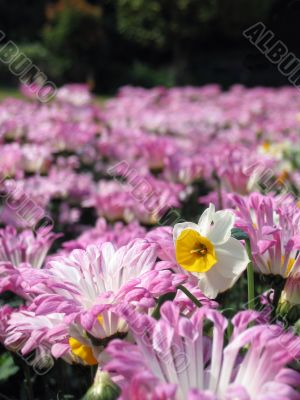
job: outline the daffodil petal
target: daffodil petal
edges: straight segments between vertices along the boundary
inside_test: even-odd
[[[223,277],[230,278],[235,275],[239,275],[246,269],[249,259],[245,247],[238,240],[234,238],[230,238],[226,243],[222,245],[217,247],[217,254],[218,262],[215,266]]]
[[[200,289],[208,298],[213,299],[220,293],[226,291],[232,287],[239,277],[234,275],[230,278],[226,278],[221,274],[217,268],[212,268],[204,274],[200,274],[198,285]]]
[[[215,212],[215,206],[211,203],[210,202],[209,208],[206,209],[202,214],[199,219],[198,224],[198,228],[201,234],[201,235],[206,236],[210,229],[212,221],[214,220]]]
[[[198,232],[199,230],[199,226],[196,224],[192,222],[182,222],[184,223],[179,223],[174,226],[173,233],[173,240],[176,241],[179,236],[184,229],[190,229],[194,230]]]
[[[211,228],[207,235],[208,238],[212,243],[217,244],[222,244],[226,242],[231,236],[231,231],[234,225],[235,218],[233,213],[230,211],[217,211],[219,212],[215,213],[214,219],[214,223]]]

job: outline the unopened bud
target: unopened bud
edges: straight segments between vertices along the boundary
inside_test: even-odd
[[[95,379],[93,384],[85,395],[81,400],[113,400],[117,399],[120,393],[120,390],[118,386],[114,384],[110,378],[108,373],[98,369],[96,374]]]

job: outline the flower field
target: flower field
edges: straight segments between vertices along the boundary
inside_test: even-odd
[[[99,105],[85,85],[71,84],[61,87],[51,102],[41,104],[27,87],[21,88],[23,98],[6,98],[0,102],[0,343],[0,399],[49,399],[196,400],[295,400],[300,398],[300,191],[300,97],[297,89],[289,87],[275,89],[259,87],[250,89],[237,85],[224,92],[216,85],[167,89],[160,87],[150,89],[122,87],[116,96]]]

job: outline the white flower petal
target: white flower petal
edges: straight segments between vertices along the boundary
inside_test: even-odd
[[[211,268],[213,269],[218,269],[218,272],[223,276],[227,278],[231,278],[233,276],[240,275],[246,268],[249,262],[249,259],[245,247],[236,239],[231,237],[226,243],[216,248],[216,254],[218,261],[216,265]]]
[[[106,272],[106,271],[111,272],[112,266],[109,266],[112,261],[114,258],[116,251],[112,243],[108,242],[106,242],[102,244],[101,248],[102,266],[102,270]]]
[[[192,222],[186,222],[182,223],[179,223],[174,226],[173,233],[173,240],[176,241],[178,237],[184,229],[192,229],[200,233],[198,225]]]
[[[209,298],[209,299],[213,299],[217,297],[218,293],[218,289],[212,283],[209,279],[208,280],[207,274],[202,273],[204,274],[197,274],[198,282],[198,286],[203,294]]]
[[[215,212],[215,207],[211,202],[208,208],[203,212],[198,221],[199,231],[203,236],[207,237],[207,234],[210,229],[212,221],[214,220]]]
[[[230,278],[226,278],[220,274],[218,269],[212,267],[209,271],[204,274],[198,274],[199,281],[198,285],[200,289],[208,298],[213,299],[220,293],[225,291],[232,287],[239,277],[234,275]]]
[[[234,214],[230,211],[217,211],[219,212],[215,213],[214,220],[214,224],[211,228],[207,235],[208,239],[214,244],[221,244],[226,242],[231,236],[231,228],[232,230],[234,224],[235,218]]]

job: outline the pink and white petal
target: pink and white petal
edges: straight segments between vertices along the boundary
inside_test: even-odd
[[[295,388],[299,386],[300,378],[300,372],[293,370],[289,368],[283,368],[276,377],[276,381],[279,382],[286,384],[290,386],[294,386]]]
[[[231,400],[235,399],[242,400],[251,400],[251,398],[244,387],[240,385],[236,385],[232,384],[233,385],[229,385],[226,391],[224,398],[224,400]]]
[[[190,389],[188,393],[187,400],[217,400],[217,396],[211,392],[194,389]]]
[[[265,383],[259,392],[255,397],[258,400],[300,400],[300,393],[293,389],[289,386],[283,383],[278,382],[274,381],[270,381],[270,382]]]
[[[52,346],[51,350],[51,354],[52,352],[53,357],[57,358],[61,358],[62,357],[70,351],[70,347],[69,344],[65,343],[56,343]]]
[[[258,251],[259,249],[259,254],[263,254],[273,246],[277,242],[274,240],[259,240],[257,243]]]

